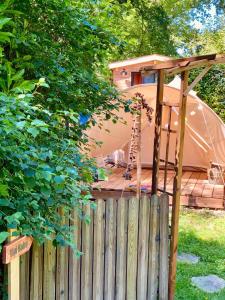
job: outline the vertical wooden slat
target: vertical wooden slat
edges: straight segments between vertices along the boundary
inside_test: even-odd
[[[53,246],[51,241],[47,241],[44,246],[44,265],[43,284],[43,299],[54,300],[56,295],[55,291],[56,283],[56,278],[55,274],[56,270],[56,248]]]
[[[30,268],[29,260],[30,258],[30,252],[28,252],[26,253],[20,257],[20,299],[27,300],[29,300],[30,286],[29,276]]]
[[[164,79],[165,73],[164,75],[164,70],[160,70],[159,69],[158,74],[157,92],[156,99],[155,122],[155,130],[154,141],[153,162],[152,183],[152,193],[153,195],[157,193],[159,167],[160,161],[160,141],[161,131],[162,111],[163,95]]]
[[[170,255],[169,281],[169,299],[172,300],[174,299],[175,288],[176,272],[177,246],[178,248],[178,234],[179,216],[180,204],[181,184],[182,172],[183,150],[184,144],[185,124],[186,108],[187,96],[184,95],[184,91],[188,88],[188,71],[181,72],[181,79],[180,102],[180,106],[178,118],[178,131],[179,135],[177,143],[177,149],[175,159],[175,170],[176,174],[174,179],[173,200],[172,215],[171,232]]]
[[[160,203],[160,239],[159,266],[159,300],[168,300],[168,271],[169,267],[168,254],[169,241],[168,237],[169,231],[168,233],[169,223],[169,198],[168,194],[162,194],[159,199]]]
[[[120,300],[125,299],[126,291],[126,266],[127,244],[127,207],[128,201],[123,198],[122,198],[118,200],[117,205],[117,244],[116,249],[117,247],[116,260],[116,300]]]
[[[137,264],[138,242],[138,225],[139,203],[139,199],[138,199],[134,197],[130,199],[129,198],[128,217],[128,228],[127,257],[127,287],[126,291],[127,299],[131,300],[136,299],[137,287]]]
[[[104,291],[104,241],[105,219],[105,204],[104,200],[100,199],[98,199],[97,201],[96,199],[97,208],[95,213],[94,214],[94,247],[93,268],[93,299],[95,300],[99,300],[103,299]]]
[[[43,257],[43,246],[38,246],[37,242],[35,241],[34,241],[31,254],[32,255],[31,262],[31,269],[30,288],[30,300],[42,300],[43,286],[43,264],[44,266]]]
[[[159,248],[159,199],[157,195],[152,195],[150,203],[150,225],[149,246],[149,258],[148,279],[148,298],[146,299],[152,300],[156,300],[157,298],[158,284],[158,266],[159,252],[158,254]]]
[[[93,215],[91,211],[89,204],[85,209],[86,214],[91,216],[91,223],[89,224],[85,224],[85,222],[82,222],[82,252],[85,254],[82,256],[81,263],[81,299],[84,300],[92,300],[92,279],[93,271],[92,267],[93,251],[93,218],[92,220]]]
[[[68,300],[68,247],[57,246],[56,253],[56,300]],[[61,219],[62,225],[64,225],[68,222],[65,217],[65,215],[62,208],[59,212]]]
[[[11,300],[20,300],[20,257],[16,257],[18,258],[14,258],[8,265],[8,299]],[[8,237],[9,243],[18,237],[12,235],[15,230],[16,232],[16,229],[10,229],[8,230],[9,234],[9,239]]]
[[[148,245],[149,238],[150,206],[150,202],[148,197],[144,195],[143,199],[142,197],[140,202],[139,223],[139,232],[138,253],[138,270],[137,291],[137,299],[140,300],[146,300],[147,298],[147,287],[148,265],[148,253],[149,243]]]
[[[68,298],[68,247],[65,247],[57,246],[56,253],[56,262],[57,260],[56,267],[56,300],[67,300]]]
[[[69,300],[79,300],[80,298],[80,286],[81,258],[76,257],[72,249],[69,249]],[[72,215],[73,221],[71,222],[71,226],[75,226],[74,231],[73,237],[74,241],[78,250],[81,251],[81,222],[77,212],[75,210]]]
[[[116,200],[111,198],[106,200],[106,215],[105,220],[106,218],[105,237],[105,276],[104,280],[105,284],[104,291],[104,299],[110,300],[114,300],[115,298],[115,274],[116,252]]]

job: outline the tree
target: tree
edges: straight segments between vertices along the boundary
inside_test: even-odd
[[[87,205],[94,207],[94,203],[90,201],[90,186],[97,170],[94,161],[88,158],[80,148],[85,146],[87,140],[83,132],[91,122],[95,124],[94,115],[101,114],[107,118],[116,118],[111,111],[117,109],[121,102],[114,88],[105,80],[97,74],[96,70],[100,69],[104,54],[111,46],[111,34],[89,20],[90,15],[81,2],[74,3],[51,0],[43,1],[26,1],[8,1],[0,5],[0,52],[1,56],[0,65],[1,78],[0,83],[0,133],[1,137],[0,154],[0,225],[1,229],[0,244],[8,237],[7,228],[17,227],[17,234],[31,235],[41,243],[48,239],[53,239],[54,244],[69,245],[75,249],[69,227],[62,224],[60,212],[64,213],[67,218],[71,218],[71,212],[75,209],[82,220],[89,222],[89,217],[83,214],[83,208]]]

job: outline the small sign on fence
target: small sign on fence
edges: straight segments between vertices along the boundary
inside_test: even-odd
[[[2,256],[3,264],[8,264],[8,299],[11,300],[20,300],[20,259],[19,257],[29,251],[31,247],[33,240],[31,237],[23,236],[17,237],[12,235],[14,231],[15,233],[16,229],[10,229],[8,230],[9,234],[8,243],[3,246]]]
[[[7,264],[11,262],[14,259],[28,252],[32,244],[32,239],[31,237],[23,236],[21,237],[19,237],[3,246],[3,253],[2,257],[3,261],[3,264]]]

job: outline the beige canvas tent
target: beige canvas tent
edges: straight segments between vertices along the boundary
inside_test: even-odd
[[[204,103],[197,97],[193,90],[188,94],[187,104],[186,125],[183,166],[195,168],[209,168],[212,162],[220,165],[225,166],[225,125],[219,117]],[[96,147],[93,145],[91,153],[93,157],[99,158],[103,158],[117,150],[124,150],[124,160],[127,161],[128,152],[133,122],[131,114],[120,110],[119,115],[128,123],[125,125],[120,122],[115,124],[110,121],[104,121],[102,130],[94,126],[87,134],[94,139],[102,142],[102,147]],[[143,113],[142,122],[142,138],[141,153],[143,166],[152,166],[154,134],[154,115],[151,125],[147,120],[145,113]],[[176,130],[177,124],[177,118],[179,110],[176,106],[179,101],[180,89],[180,80],[177,76],[169,85],[165,85],[164,94],[164,102],[173,103],[172,114],[172,129]],[[156,84],[145,84],[131,87],[124,91],[124,96],[128,99],[132,98],[137,92],[143,94],[148,103],[151,107],[155,108],[156,94]],[[169,161],[174,162],[175,156],[175,152],[176,134],[171,134],[171,139],[169,153]],[[165,153],[166,133],[162,132],[161,158],[165,158]],[[168,107],[165,107],[163,113],[163,127],[167,128],[168,111]]]

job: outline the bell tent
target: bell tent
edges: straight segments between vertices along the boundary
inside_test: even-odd
[[[190,91],[187,100],[186,126],[184,144],[183,168],[208,169],[213,164],[225,167],[225,125],[219,117],[214,113],[210,107],[197,97],[195,91]],[[125,122],[119,122],[115,124],[110,120],[103,121],[102,128],[94,127],[89,130],[88,135],[95,140],[103,142],[100,147],[92,145],[91,150],[91,155],[99,161],[103,160],[107,156],[120,153],[119,160],[128,161],[128,155],[133,123],[132,113],[128,113],[121,109],[118,114]],[[178,123],[180,88],[180,77],[176,77],[170,84],[164,86],[164,102],[168,104],[163,111],[162,124],[162,128],[168,129],[169,111],[171,109],[171,130],[169,154],[168,157],[170,162],[174,162],[175,158],[176,138],[176,131]],[[154,136],[154,113],[150,124],[145,113],[142,113],[141,146],[141,162],[143,167],[152,167]],[[144,97],[149,105],[154,109],[156,104],[156,96],[157,84],[140,84],[127,89],[122,93],[126,99],[132,99],[137,93],[141,93]],[[165,157],[166,141],[166,130],[160,134],[162,139],[161,150],[161,158]],[[120,157],[123,152],[123,158]]]

